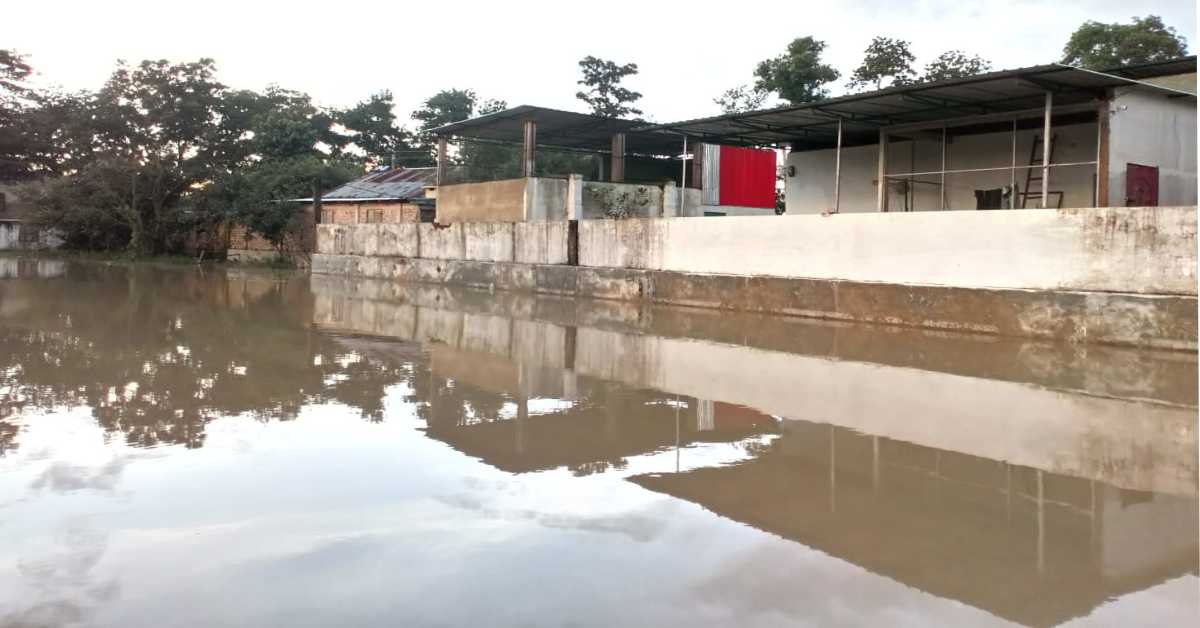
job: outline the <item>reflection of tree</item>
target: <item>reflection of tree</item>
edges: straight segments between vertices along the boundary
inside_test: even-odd
[[[72,265],[64,279],[0,283],[0,300],[23,305],[18,312],[0,314],[0,412],[5,415],[23,407],[88,406],[102,427],[121,434],[136,445],[181,444],[194,448],[203,444],[205,424],[216,416],[247,413],[264,420],[294,418],[305,403],[331,400],[359,408],[367,417],[382,418],[382,388],[402,377],[402,366],[377,360],[348,358],[339,344],[311,330],[311,296],[304,278],[286,279],[264,274],[229,276],[222,272]],[[16,438],[0,427],[0,450]]]

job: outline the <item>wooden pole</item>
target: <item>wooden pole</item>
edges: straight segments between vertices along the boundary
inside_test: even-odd
[[[625,166],[625,142],[626,138],[624,133],[615,133],[612,138],[611,167],[611,181],[617,183],[624,182]]]
[[[525,177],[533,177],[535,172],[536,150],[536,122],[530,120],[524,121],[523,144],[522,175]]]

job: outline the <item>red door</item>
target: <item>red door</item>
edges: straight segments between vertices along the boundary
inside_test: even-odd
[[[1155,167],[1129,163],[1127,167],[1126,190],[1126,207],[1147,207],[1158,206],[1159,169]]]

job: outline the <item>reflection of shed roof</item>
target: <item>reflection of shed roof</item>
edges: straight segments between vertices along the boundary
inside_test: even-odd
[[[322,200],[326,202],[351,201],[409,200],[424,198],[424,188],[436,185],[436,168],[397,168],[373,172],[361,178],[343,185],[322,196]]]
[[[753,459],[732,465],[636,476],[629,479],[644,488],[696,503],[715,513],[802,544],[933,595],[958,600],[1023,625],[1052,626],[1086,614],[1113,597],[1142,590],[1196,570],[1195,543],[1175,548],[1173,539],[1138,541],[1130,526],[1119,526],[1124,499],[1165,504],[1155,515],[1172,517],[1185,539],[1195,528],[1194,499],[1134,492],[1049,473],[1041,474],[1049,494],[1064,501],[1050,502],[1043,511],[1046,533],[1043,570],[1038,570],[1036,506],[1027,496],[1041,471],[1013,466],[1013,483],[1006,489],[1006,470],[993,460],[886,439],[878,440],[877,467],[872,464],[873,439],[849,430],[794,419],[783,426],[783,436]],[[1106,561],[1103,552],[1114,549],[1122,558]],[[1017,498],[1010,508],[1004,490],[1014,490]],[[1084,512],[1090,493],[1097,515]],[[838,432],[838,450],[833,455],[831,430]],[[1102,530],[1104,541],[1091,541]],[[1126,549],[1142,543],[1141,550]]]
[[[1109,88],[1137,84],[1166,93],[1194,98],[1193,94],[1139,82],[1153,77],[1197,72],[1195,56],[1171,61],[1120,68],[1102,73],[1059,64],[1053,64],[987,73],[969,77],[894,87],[804,104],[644,127],[642,131],[674,131],[704,141],[728,144],[763,145],[790,143],[798,150],[835,147],[838,120],[842,121],[845,146],[877,143],[879,128],[899,124],[917,124],[973,115],[1000,114],[1036,109],[1044,106],[1044,94],[1053,91],[1055,106],[1092,102]]]
[[[626,152],[636,154],[674,154],[680,152],[682,139],[677,135],[660,131],[638,131],[646,127],[645,122],[599,116],[526,105],[515,107],[438,127],[431,131],[437,135],[516,144],[523,143],[524,122],[531,121],[536,124],[536,141],[539,146],[568,149],[606,152],[610,150],[612,137],[618,133],[626,133]]]

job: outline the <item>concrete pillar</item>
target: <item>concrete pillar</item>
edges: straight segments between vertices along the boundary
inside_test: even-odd
[[[582,175],[576,174],[571,174],[568,178],[566,213],[566,220],[578,220],[582,219],[582,196],[583,180]]]
[[[1050,153],[1052,141],[1051,134],[1051,115],[1053,103],[1053,92],[1047,91],[1045,95],[1043,145],[1042,186],[1042,196],[1041,207],[1044,209],[1048,207],[1048,200],[1050,177]]]
[[[613,135],[612,140],[611,163],[611,176],[610,180],[617,183],[624,182],[625,164],[625,152],[626,138],[624,133],[618,133]]]
[[[525,178],[534,176],[535,170],[536,148],[536,123],[533,121],[525,121],[523,132],[522,169],[522,174]]]
[[[436,179],[439,186],[447,183],[447,170],[448,166],[447,149],[447,141],[445,137],[438,137],[437,142]]]
[[[681,215],[681,198],[682,188],[678,188],[673,181],[667,181],[662,188],[662,201],[661,216],[665,218],[676,217]]]

